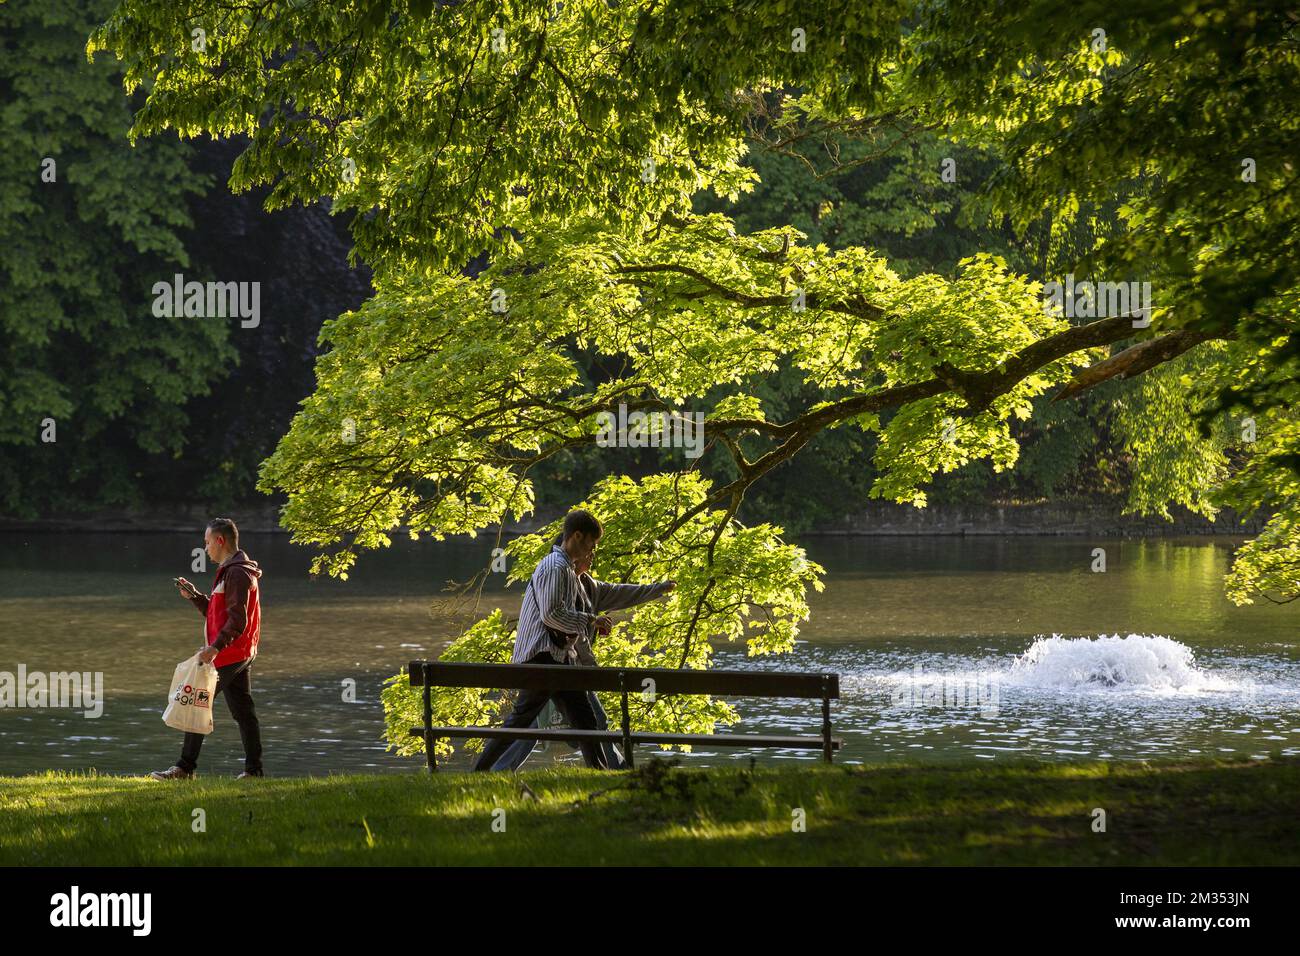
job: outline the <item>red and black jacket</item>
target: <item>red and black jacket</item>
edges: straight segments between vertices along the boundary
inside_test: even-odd
[[[256,656],[260,637],[260,591],[259,582],[262,572],[257,563],[249,559],[243,550],[239,550],[218,567],[211,596],[199,594],[189,599],[205,618],[205,635],[207,644],[220,650],[213,664],[218,668],[248,660]]]

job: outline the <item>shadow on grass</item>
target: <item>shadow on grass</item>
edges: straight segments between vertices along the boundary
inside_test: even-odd
[[[649,760],[628,775],[555,768],[515,775],[351,776],[159,784],[136,778],[44,776],[0,780],[0,863],[15,865],[345,864],[350,865],[528,864],[847,865],[857,864],[1158,865],[1294,864],[1300,856],[1300,761],[1046,764],[690,770],[666,760]]]

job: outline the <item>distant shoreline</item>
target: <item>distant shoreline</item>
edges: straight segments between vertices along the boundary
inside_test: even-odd
[[[789,534],[793,537],[1034,536],[1155,537],[1218,536],[1251,537],[1259,532],[1269,516],[1257,515],[1242,524],[1230,509],[1224,509],[1213,522],[1178,507],[1171,508],[1172,521],[1121,514],[1122,502],[1060,502],[966,505],[939,504],[920,509],[891,503],[871,502],[839,520]],[[279,525],[279,506],[260,503],[244,507],[222,508],[160,508],[150,512],[108,511],[30,519],[0,516],[0,533],[188,533],[202,527],[212,515],[233,516],[245,534],[290,534]],[[536,520],[506,526],[506,535],[530,534],[559,514],[544,514]]]

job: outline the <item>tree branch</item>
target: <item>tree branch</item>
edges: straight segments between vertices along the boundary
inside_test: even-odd
[[[1059,392],[1052,398],[1053,402],[1072,398],[1097,385],[1112,378],[1127,379],[1175,358],[1201,343],[1210,339],[1227,337],[1195,331],[1182,330],[1136,344],[1096,364],[1082,370]]]

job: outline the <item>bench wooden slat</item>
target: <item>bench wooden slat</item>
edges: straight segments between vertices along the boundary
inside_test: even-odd
[[[426,666],[433,686],[618,692],[626,688],[630,693],[641,694],[646,679],[653,681],[656,696],[684,694],[727,696],[785,697],[811,699],[839,699],[838,675],[833,673],[779,672],[729,670],[686,670],[670,668],[633,668],[444,662],[412,661],[407,665],[411,686],[423,686]]]
[[[431,728],[433,738],[462,738],[467,739],[482,738],[525,739],[554,740],[581,739],[616,743],[622,740],[621,732],[609,731],[575,729],[545,729],[530,727],[482,727],[436,726]],[[411,736],[424,736],[427,728],[419,727],[412,727],[409,732]]]
[[[689,744],[693,746],[733,748],[758,747],[768,747],[796,749],[823,750],[824,738],[809,736],[792,736],[749,734],[683,734],[644,732],[633,732],[631,736],[635,743]],[[843,744],[841,739],[832,737],[832,749],[839,750]]]
[[[745,734],[692,734],[641,732],[632,732],[631,736],[633,743],[682,744],[734,748],[757,747],[820,750],[825,746],[822,737]],[[616,743],[622,742],[622,734],[615,731],[525,728],[436,726],[429,729],[435,739],[444,738],[463,739],[486,738],[556,740],[587,740]],[[425,736],[427,728],[419,727],[408,730],[411,736]],[[832,749],[839,750],[844,745],[840,738],[832,738]]]

